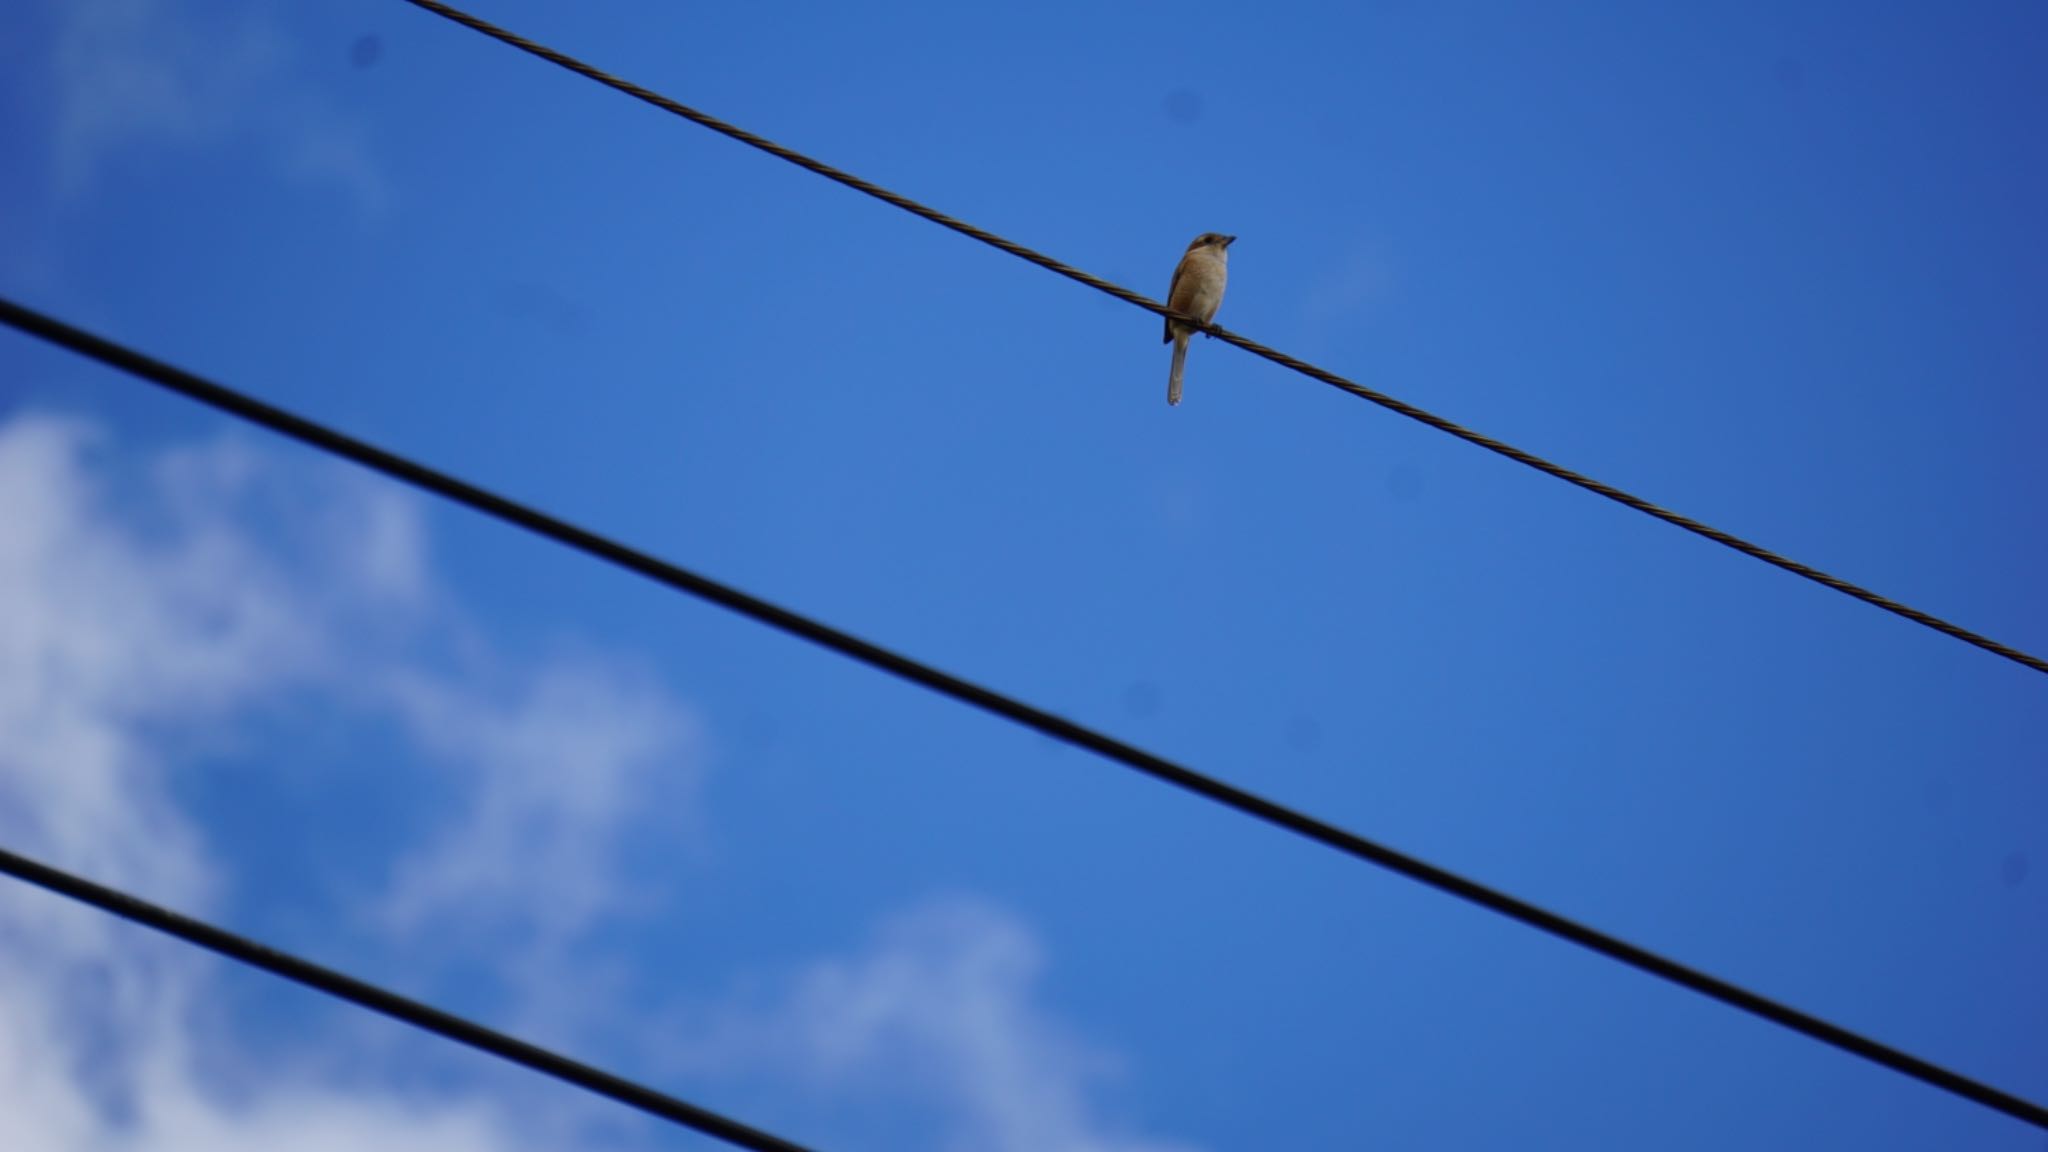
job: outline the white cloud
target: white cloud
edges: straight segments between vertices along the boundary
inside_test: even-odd
[[[700,758],[699,721],[650,674],[601,652],[537,661],[509,659],[471,631],[436,584],[416,503],[345,468],[289,467],[233,438],[135,458],[81,421],[24,415],[0,426],[0,843],[201,915],[228,903],[234,882],[176,797],[192,758],[159,751],[308,695],[397,734],[413,760],[442,769],[438,824],[370,872],[391,882],[357,894],[409,957],[506,966],[519,1031],[583,1035],[595,1021],[617,1042],[687,1050],[692,1070],[840,1098],[880,1098],[938,1116],[954,1147],[1001,1152],[1176,1152],[1132,1135],[1100,1103],[1119,1075],[1118,1061],[1049,1014],[1036,996],[1043,950],[1025,924],[972,899],[933,902],[887,923],[865,951],[799,968],[768,1000],[706,1008],[695,1032],[611,1012],[603,980],[634,960],[576,951],[595,926],[633,907],[622,851],[636,829],[690,827]],[[535,1114],[532,1104],[448,1088],[422,1094],[378,1077],[374,1035],[355,1029],[304,1035],[252,1062],[210,1012],[220,966],[181,946],[11,882],[0,882],[0,1147],[55,1152],[298,1149],[485,1152],[591,1143],[593,1112]]]
[[[720,1009],[707,1041],[683,1058],[694,1072],[748,1070],[797,1075],[823,1095],[882,1094],[921,1102],[943,1115],[952,1147],[990,1152],[1186,1152],[1187,1146],[1142,1139],[1105,1118],[1093,1098],[1096,1088],[1121,1075],[1120,1062],[1053,1018],[1035,999],[1035,984],[1045,961],[1040,943],[1018,919],[976,899],[956,898],[931,901],[887,922],[869,947],[853,957],[816,962],[791,978],[765,1004]]]
[[[690,715],[647,679],[634,680],[598,657],[528,666],[485,658],[499,673],[485,686],[421,673],[407,657],[440,617],[414,506],[354,475],[283,469],[232,440],[168,452],[132,468],[80,421],[25,415],[0,427],[0,839],[14,848],[187,910],[219,905],[229,878],[217,874],[201,834],[172,799],[179,766],[154,750],[181,733],[204,732],[308,688],[387,714],[460,772],[455,793],[483,815],[457,816],[411,876],[425,902],[473,900],[516,909],[524,884],[552,885],[574,916],[516,925],[564,939],[587,926],[618,877],[608,845],[630,810],[624,797],[635,778],[686,755]],[[426,1103],[361,1085],[337,1086],[311,1068],[263,1067],[256,1092],[230,1093],[208,1078],[196,1021],[211,970],[190,953],[103,917],[9,882],[0,886],[0,1147],[45,1150],[343,1148],[494,1150],[547,1145],[492,1104],[455,1095]],[[463,934],[422,934],[459,950]]]
[[[481,931],[516,929],[527,947],[560,947],[634,895],[609,859],[630,818],[658,791],[672,798],[671,812],[687,814],[696,778],[695,725],[652,681],[600,664],[564,661],[492,697],[414,673],[392,677],[388,696],[421,746],[471,777],[470,802],[455,828],[426,849],[402,861],[383,912],[386,923],[410,933],[432,924]]]
[[[95,948],[58,957],[36,934],[7,932],[4,958],[0,958],[0,1147],[48,1152],[268,1152],[273,1149],[402,1152],[496,1152],[540,1145],[519,1139],[507,1119],[487,1104],[459,1099],[409,1100],[395,1093],[334,1090],[294,1068],[266,1068],[261,1092],[249,1098],[226,1092],[202,1076],[191,1025],[205,982],[191,958],[137,945],[128,937],[108,938]],[[0,921],[11,921],[25,901],[47,905],[41,926],[66,921],[100,936],[85,910],[58,906],[54,898],[24,893],[0,903]],[[85,994],[64,995],[66,984],[86,983]],[[86,1040],[97,1032],[110,1039],[96,1045]]]
[[[87,464],[98,437],[78,423],[24,417],[0,431],[0,619],[0,833],[120,885],[138,885],[165,899],[197,900],[206,890],[191,832],[171,810],[143,723],[204,719],[259,690],[291,682],[314,664],[316,640],[291,606],[281,575],[201,507],[208,487],[224,497],[233,480],[220,470],[159,469],[163,498],[154,531],[108,531],[102,494]]]
[[[226,13],[158,0],[51,0],[58,27],[52,59],[56,87],[54,179],[56,193],[68,200],[84,195],[117,153],[134,148],[190,149],[253,141],[283,177],[340,189],[366,215],[381,212],[389,202],[389,185],[370,149],[364,127],[314,86],[292,75],[292,47],[265,6],[253,5]]]

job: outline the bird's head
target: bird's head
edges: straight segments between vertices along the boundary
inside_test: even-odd
[[[1194,239],[1189,246],[1189,251],[1204,248],[1212,248],[1221,255],[1238,237],[1212,232],[1205,232]]]

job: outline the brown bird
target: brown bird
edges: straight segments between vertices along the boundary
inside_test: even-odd
[[[1167,298],[1167,307],[1172,311],[1207,324],[1213,321],[1222,300],[1227,278],[1227,249],[1236,240],[1235,236],[1209,232],[1196,237],[1190,244],[1174,271]],[[1196,328],[1167,317],[1164,340],[1174,343],[1168,390],[1168,405],[1177,405],[1181,398],[1183,369],[1189,338]]]

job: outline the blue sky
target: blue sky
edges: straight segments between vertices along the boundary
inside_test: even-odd
[[[397,4],[37,0],[0,15],[0,291],[2033,1099],[2048,1098],[2048,686],[2036,675],[1596,499],[1212,341],[1195,343],[1182,407],[1167,409],[1157,320]],[[1172,1151],[1349,1146],[2039,1149],[2040,1133],[261,434],[19,337],[0,346],[0,833],[8,842],[827,1148]],[[2039,588],[2048,240],[2040,6],[1495,5],[569,6],[496,0],[478,14],[1150,295],[1196,232],[1236,233],[1226,326],[2024,649],[2048,652]],[[704,1143],[26,893],[0,899],[0,1144],[49,1148],[673,1148]]]

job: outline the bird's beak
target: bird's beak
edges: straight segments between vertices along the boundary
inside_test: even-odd
[[[1238,237],[1234,236],[1225,236],[1223,240],[1222,246],[1226,248],[1235,242]]]

